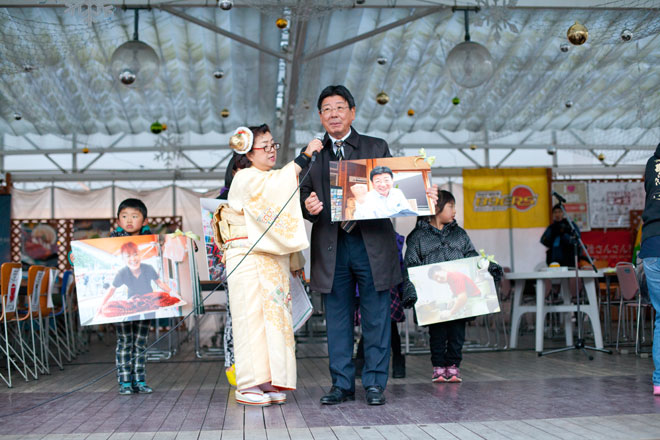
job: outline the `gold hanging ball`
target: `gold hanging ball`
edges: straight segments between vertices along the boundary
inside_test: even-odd
[[[415,112],[412,108],[407,111],[408,116],[412,117],[413,116],[415,115]]]
[[[588,37],[588,32],[587,28],[576,20],[575,24],[570,27],[567,32],[567,37],[570,42],[574,45],[582,45],[587,41]]]
[[[598,160],[600,161],[604,161],[606,157],[605,156],[603,153],[600,153],[598,156]]]
[[[162,130],[165,131],[167,130],[167,124],[165,123],[160,124],[162,125]]]
[[[389,97],[384,91],[381,91],[381,92],[377,94],[376,99],[377,103],[381,105],[384,105],[388,103],[390,98]]]
[[[288,25],[288,20],[284,18],[278,18],[276,21],[276,26],[280,29],[285,29]]]
[[[83,153],[86,154],[90,152],[88,151],[90,151],[88,147],[83,147],[82,150]]]
[[[469,148],[472,150],[476,150],[477,149],[477,145],[473,144],[471,144]]]
[[[228,109],[226,108],[225,108],[221,110],[220,115],[224,118],[225,118],[229,117],[230,113]]]

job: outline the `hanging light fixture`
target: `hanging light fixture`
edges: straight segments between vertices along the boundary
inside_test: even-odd
[[[149,84],[158,76],[160,64],[158,56],[153,48],[147,44],[139,40],[138,35],[139,9],[135,9],[134,30],[133,39],[124,43],[115,50],[111,58],[111,69],[113,78],[118,80],[125,85],[134,88],[143,87]]]
[[[453,11],[460,10],[464,11],[465,21],[465,41],[455,46],[447,56],[446,63],[452,78],[458,85],[467,88],[477,87],[487,81],[492,76],[494,69],[494,61],[488,50],[483,45],[470,41],[469,26],[469,11],[479,12],[479,8],[453,8]]]

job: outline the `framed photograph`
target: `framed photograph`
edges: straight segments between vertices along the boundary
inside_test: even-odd
[[[225,268],[221,262],[223,254],[221,250],[215,242],[214,234],[212,224],[213,216],[217,209],[220,205],[228,202],[226,200],[216,199],[201,198],[200,201],[202,224],[204,244],[209,275],[209,280],[214,281],[223,280]]]
[[[182,316],[184,306],[192,307],[192,280],[190,266],[190,240],[183,236],[178,237],[151,235],[95,239],[72,241],[71,246],[79,308],[80,321],[82,325],[92,325],[146,319],[175,317]]]
[[[415,287],[418,298],[415,309],[419,325],[425,325],[499,312],[500,307],[493,279],[488,272],[488,261],[479,256],[447,262],[408,268],[409,278]]]
[[[430,187],[430,165],[419,156],[354,160],[331,162],[330,177],[331,217],[332,221],[358,220],[410,216],[422,216],[435,214],[434,207],[426,195],[426,188]]]

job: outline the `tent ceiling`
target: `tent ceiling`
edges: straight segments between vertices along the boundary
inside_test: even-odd
[[[660,18],[654,1],[499,1],[516,7],[487,7],[494,1],[462,2],[482,5],[482,11],[471,16],[471,39],[486,46],[498,65],[489,82],[475,89],[461,89],[451,80],[445,67],[446,54],[463,39],[464,15],[452,12],[453,1],[368,1],[362,6],[340,8],[295,20],[295,9],[288,35],[277,28],[274,20],[288,13],[284,9],[259,6],[276,0],[236,0],[231,12],[205,6],[205,2],[150,2],[152,9],[140,12],[140,39],[153,47],[162,61],[159,77],[144,90],[130,90],[112,79],[108,62],[115,48],[132,37],[133,11],[116,8],[112,16],[89,27],[54,0],[43,3],[20,1],[0,5],[0,125],[3,171],[30,172],[49,169],[70,174],[116,169],[165,169],[174,167],[188,173],[215,171],[222,162],[228,133],[240,124],[268,122],[277,137],[293,148],[306,142],[321,129],[315,108],[317,95],[326,84],[345,84],[357,98],[357,130],[386,138],[399,154],[414,154],[419,146],[447,151],[462,159],[446,166],[495,166],[510,150],[555,148],[572,153],[556,155],[574,164],[600,164],[594,156],[609,149],[607,165],[641,164],[660,139],[660,93]],[[590,29],[589,41],[564,53],[558,49],[566,40],[566,29],[578,19]],[[498,157],[482,157],[466,148],[474,143],[481,149],[501,149]],[[168,163],[152,159],[161,150],[185,154]],[[155,119],[168,124],[167,136],[148,133]],[[45,158],[44,154],[80,153],[82,147],[90,148],[89,155]],[[390,102],[382,107],[374,99],[381,90],[389,94]],[[23,157],[32,152],[43,157],[27,166]],[[625,43],[619,36],[624,29],[632,30],[634,39]],[[131,0],[124,2],[129,8],[146,4]],[[216,79],[212,72],[222,68],[225,77]],[[517,164],[514,154],[501,165]],[[526,158],[525,165],[546,165]],[[23,72],[24,64],[36,67],[32,72]],[[383,66],[375,61],[381,56],[388,60]],[[352,6],[352,1],[339,1],[334,4]],[[460,97],[460,105],[452,105],[453,97]]]

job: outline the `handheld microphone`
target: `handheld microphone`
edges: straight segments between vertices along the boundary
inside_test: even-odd
[[[316,160],[318,155],[318,151],[316,151],[312,153],[311,163],[312,162],[313,164]],[[323,137],[320,135],[316,135],[315,138],[322,142],[323,142]]]
[[[557,200],[561,202],[561,203],[565,203],[567,202],[566,199],[555,191],[554,192],[553,190],[552,195],[557,198]]]

